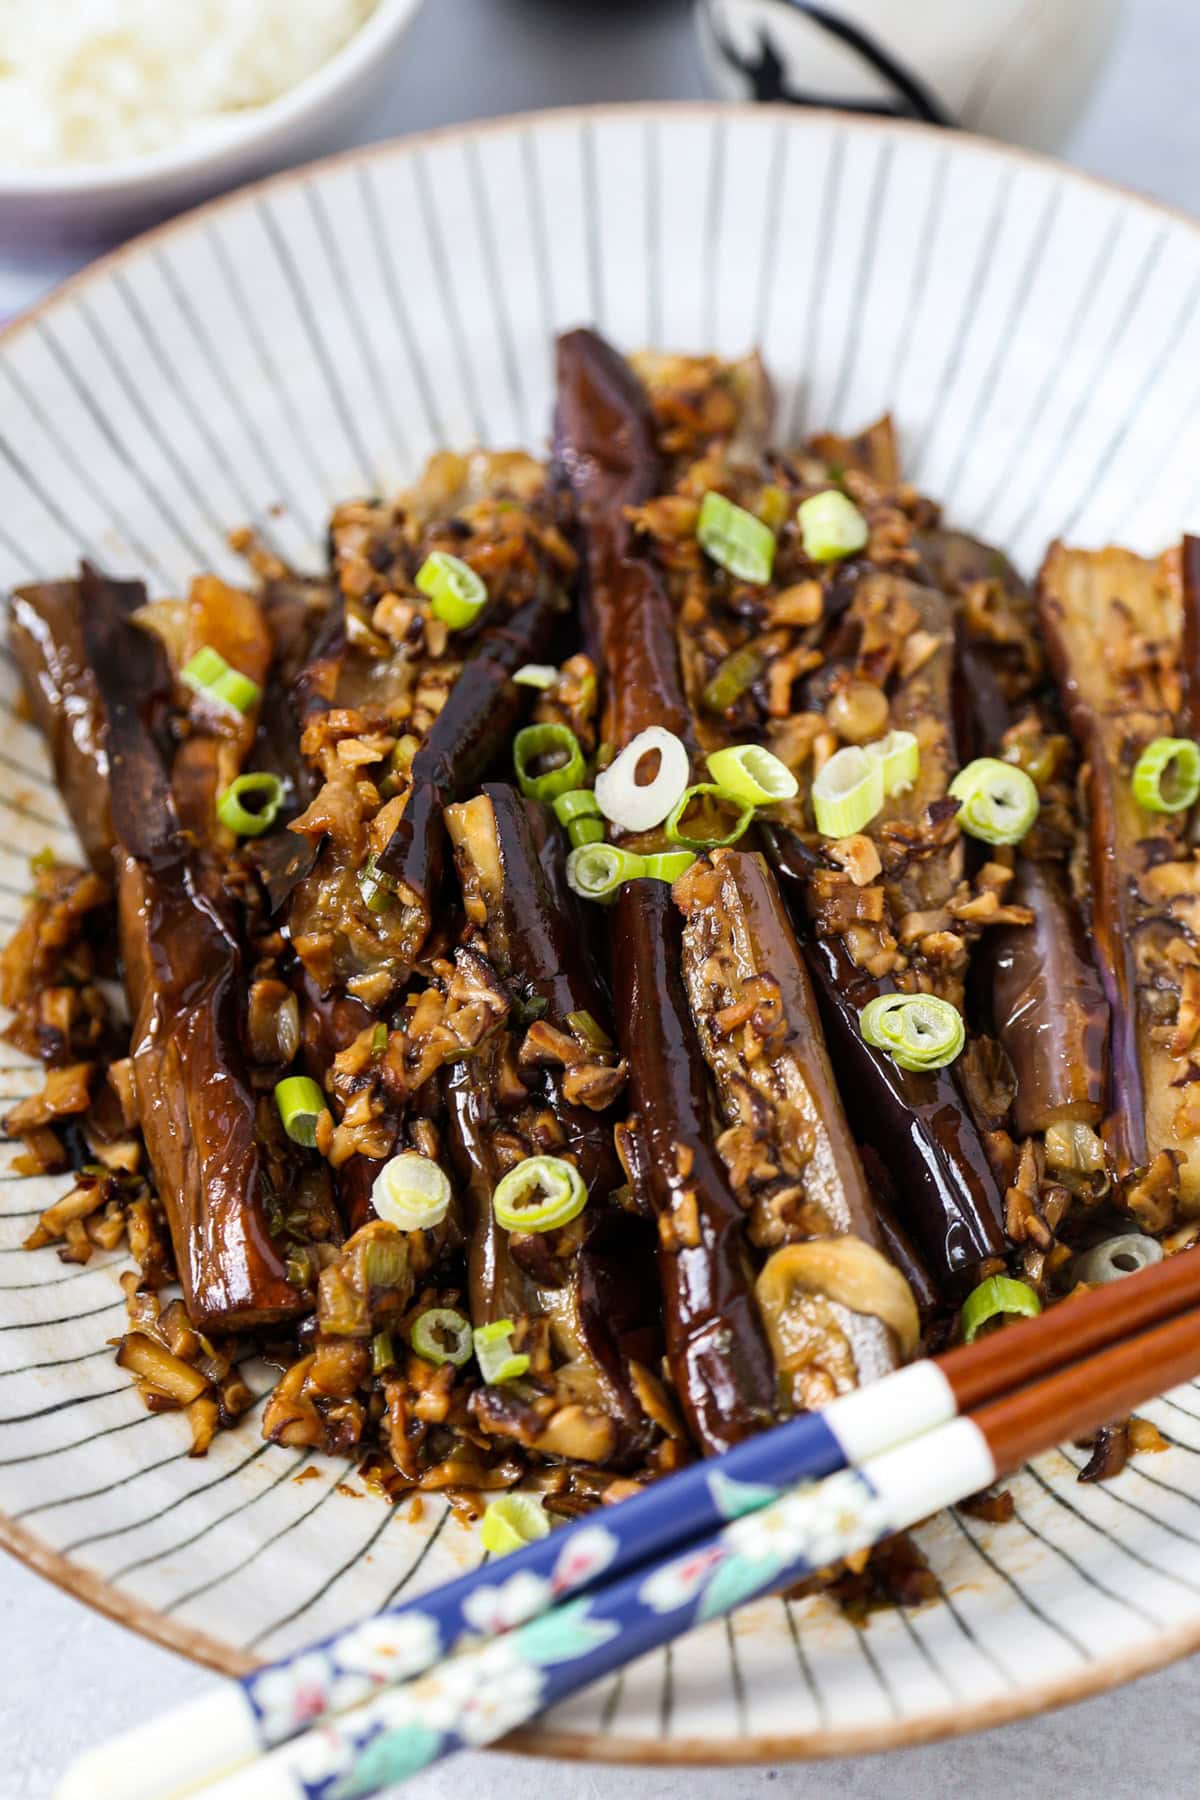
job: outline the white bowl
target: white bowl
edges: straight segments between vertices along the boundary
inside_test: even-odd
[[[1052,535],[1155,549],[1200,524],[1200,227],[1053,163],[957,133],[790,107],[656,106],[533,115],[376,145],[222,200],[114,253],[0,334],[0,586],[68,572],[82,553],[170,595],[199,567],[242,578],[225,534],[248,521],[294,566],[320,568],[328,511],[339,497],[392,491],[438,446],[544,447],[551,416],[554,332],[591,320],[627,350],[646,343],[736,356],[758,344],[776,385],[778,441],[824,426],[845,431],[893,408],[908,472],[959,524],[1003,545],[1030,571]],[[1005,1524],[945,1512],[917,1534],[938,1585],[934,1601],[857,1626],[826,1597],[761,1601],[558,1706],[517,1740],[527,1750],[639,1762],[764,1760],[880,1749],[994,1724],[1110,1686],[1200,1646],[1200,1383],[1141,1408],[1171,1442],[1104,1485],[1079,1485],[1080,1449],[1045,1454],[1011,1484],[1016,1516]],[[345,1464],[260,1441],[258,1411],[194,1461],[182,1418],[146,1412],[106,1346],[123,1319],[119,1252],[73,1268],[19,1245],[70,1177],[18,1178],[12,1145],[0,1143],[0,1542],[68,1590],[179,1651],[229,1671],[290,1651],[477,1563],[482,1546],[436,1494],[417,1518],[361,1495]],[[19,711],[13,665],[0,651],[0,936],[18,919],[32,852],[74,845],[37,731]],[[41,1084],[41,1074],[9,1048],[0,1053],[0,1113]],[[558,1796],[588,1787],[532,1774],[529,1786]]]
[[[300,83],[269,104],[246,111],[204,135],[153,153],[106,162],[24,170],[0,166],[0,243],[30,237],[100,239],[144,225],[228,187],[333,147],[354,115],[373,98],[390,66],[390,55],[417,12],[422,0],[379,0],[375,10],[342,48]]]

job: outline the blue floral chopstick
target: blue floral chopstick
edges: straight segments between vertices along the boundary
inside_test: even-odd
[[[762,1506],[746,1485],[718,1487],[719,1469],[708,1467],[703,1476],[731,1516],[714,1531],[614,1580],[610,1557],[603,1582],[589,1593],[569,1599],[492,1642],[447,1658],[428,1673],[310,1731],[195,1795],[197,1800],[362,1800],[461,1749],[486,1745],[597,1679],[694,1627],[839,1561],[995,1480],[998,1469],[986,1436],[971,1419],[958,1418],[864,1463],[796,1486]]]
[[[188,1705],[138,1728],[83,1758],[59,1792],[62,1800],[169,1800],[248,1762],[261,1771],[263,1756],[327,1716],[335,1716],[433,1667],[465,1641],[480,1642],[524,1627],[568,1596],[575,1602],[602,1580],[605,1586],[778,1500],[794,1483],[816,1481],[954,1418],[957,1403],[951,1386],[935,1362],[923,1361],[742,1443],[714,1464],[697,1463],[609,1509],[603,1509],[493,1563],[234,1682],[227,1682]]]

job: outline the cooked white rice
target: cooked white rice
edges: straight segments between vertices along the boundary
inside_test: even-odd
[[[273,100],[309,76],[350,38],[374,9],[378,0],[0,0],[0,167],[36,167],[109,161],[147,153],[199,135],[218,133],[232,117]]]

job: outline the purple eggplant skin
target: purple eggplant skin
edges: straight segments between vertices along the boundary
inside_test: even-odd
[[[1017,1085],[1012,1122],[1020,1138],[1042,1133],[1056,1121],[1078,1120],[1097,1127],[1107,1111],[1109,1008],[1102,980],[1090,957],[1087,941],[1062,870],[1055,864],[1019,857],[1010,900],[1033,911],[1032,925],[998,927],[986,934],[980,951],[991,994],[993,1028],[1012,1065]]]
[[[139,1122],[167,1218],[190,1321],[201,1330],[224,1331],[279,1321],[304,1311],[305,1299],[291,1284],[267,1226],[262,1160],[256,1134],[256,1102],[242,1048],[242,1023],[248,979],[227,898],[216,874],[193,863],[181,839],[162,742],[171,688],[170,671],[160,639],[131,623],[128,615],[144,596],[140,584],[114,582],[85,563],[81,579],[86,651],[105,716],[113,823],[117,834],[119,945],[133,1018],[131,1052]]]
[[[923,1331],[947,1311],[923,1258],[900,1222],[898,1201],[894,1184],[886,1166],[868,1145],[859,1144],[859,1153],[872,1196],[875,1217],[883,1250],[889,1259],[906,1278],[915,1299]]]
[[[693,746],[694,728],[680,676],[672,607],[653,559],[639,550],[624,508],[642,503],[661,489],[661,469],[649,406],[643,388],[624,358],[594,331],[576,329],[558,339],[554,461],[557,481],[571,491],[580,523],[583,554],[582,592],[589,647],[598,666],[609,673],[603,737],[619,749],[649,725],[659,725]]]
[[[552,644],[561,618],[561,600],[553,593],[527,600],[505,623],[490,627],[481,634],[411,767],[412,787],[405,813],[378,860],[378,870],[396,883],[405,902],[419,911],[418,950],[431,928],[433,904],[442,873],[445,852],[444,807],[470,790],[487,770],[511,736],[526,703],[527,693],[511,679],[525,663],[543,661]]]
[[[1006,1255],[1008,1247],[1003,1228],[1003,1201],[952,1067],[924,1073],[906,1070],[865,1042],[859,1027],[860,1010],[876,995],[898,991],[890,979],[876,980],[855,964],[837,938],[808,937],[805,947],[840,1088],[855,1133],[876,1152],[893,1174],[901,1202],[901,1221],[912,1233],[937,1280],[955,1294],[970,1285],[981,1262]]]
[[[658,1259],[664,1304],[667,1354],[674,1384],[694,1438],[706,1454],[718,1454],[776,1419],[777,1385],[773,1360],[754,1296],[741,1209],[714,1146],[707,1074],[693,1027],[682,977],[682,923],[667,883],[639,879],[621,887],[613,910],[611,942],[618,1030],[629,1065],[631,1176],[661,1226]]]
[[[112,879],[113,838],[103,711],[85,650],[81,586],[78,581],[55,581],[14,589],[10,597],[8,639],[31,714],[50,750],[57,783],[78,836],[93,868],[106,879]]]
[[[121,848],[152,868],[177,864],[182,852],[167,759],[167,719],[174,683],[162,640],[135,625],[129,615],[147,601],[142,582],[113,580],[85,561],[80,578],[85,653],[104,711],[111,814],[115,837]]]

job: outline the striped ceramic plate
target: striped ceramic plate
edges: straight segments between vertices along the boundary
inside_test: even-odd
[[[550,115],[384,146],[250,191],[145,238],[79,279],[0,340],[0,583],[63,572],[83,553],[175,592],[201,566],[237,573],[224,534],[246,520],[299,566],[317,561],[324,519],[335,498],[396,484],[436,445],[543,445],[550,409],[550,339],[558,328],[593,319],[618,341],[737,353],[759,344],[777,381],[782,436],[896,411],[912,473],[962,523],[1004,543],[1030,568],[1051,534],[1156,547],[1196,520],[1200,489],[1200,235],[1191,224],[1045,163],[926,129],[769,109],[655,108]],[[823,1599],[758,1604],[557,1711],[525,1744],[584,1755],[668,1759],[795,1755],[882,1746],[1002,1719],[1105,1686],[1200,1644],[1200,1392],[1186,1388],[1148,1410],[1172,1445],[1103,1487],[1077,1485],[1078,1449],[1046,1456],[1014,1485],[1016,1517],[1002,1526],[948,1514],[920,1534],[939,1583],[936,1603],[854,1624]],[[116,1258],[74,1268],[18,1248],[55,1184],[17,1178],[6,1152],[0,1195],[0,1533],[10,1547],[89,1601],[190,1654],[227,1668],[282,1651],[470,1565],[479,1546],[433,1499],[416,1520],[359,1493],[343,1467],[260,1442],[254,1418],[192,1462],[179,1419],[145,1414],[104,1346],[122,1321]],[[17,918],[31,850],[72,847],[40,743],[18,710],[8,664],[0,668],[0,921]],[[0,1072],[4,1098],[28,1092],[37,1076],[9,1053]]]

